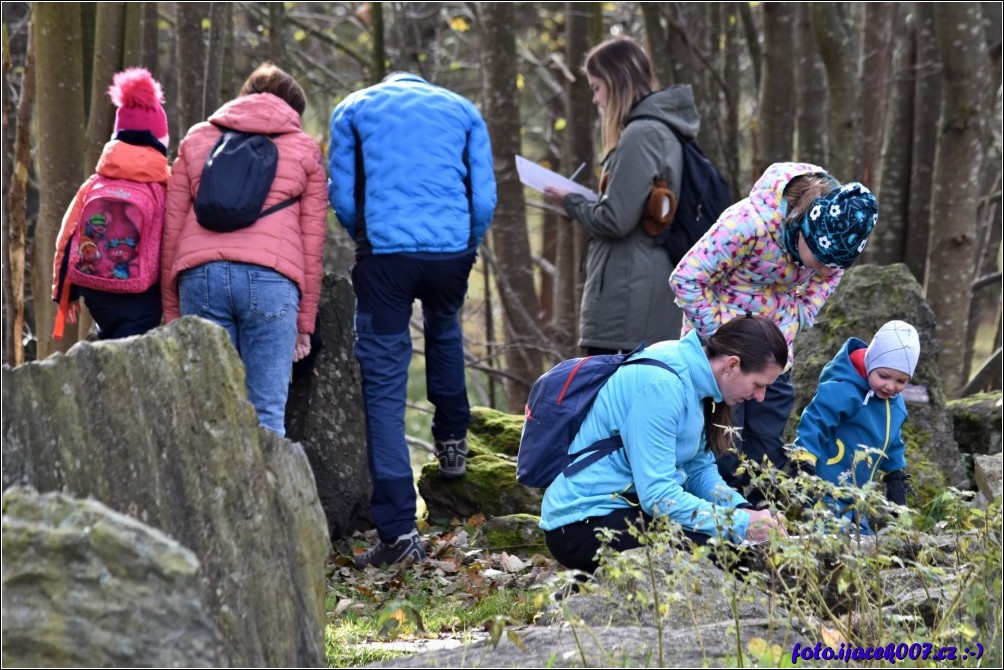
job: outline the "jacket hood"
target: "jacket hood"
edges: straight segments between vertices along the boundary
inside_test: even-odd
[[[787,213],[787,202],[783,196],[785,188],[796,177],[809,174],[818,174],[829,175],[824,168],[815,165],[806,163],[793,163],[787,162],[773,164],[767,168],[754,185],[750,193],[750,200],[757,213],[758,217],[767,222],[774,221],[778,224],[778,230]]]
[[[685,136],[692,138],[697,136],[700,126],[700,117],[694,102],[692,87],[688,84],[676,84],[650,94],[641,99],[632,109],[628,116],[628,120],[638,116],[655,116],[671,124]]]
[[[826,382],[838,381],[852,384],[861,391],[861,398],[863,402],[871,390],[866,378],[861,375],[854,366],[850,358],[850,354],[857,350],[866,348],[868,344],[857,338],[850,338],[845,343],[836,357],[826,364],[821,373],[819,380],[820,385]]]
[[[167,157],[153,147],[133,145],[117,140],[112,140],[106,144],[98,161],[95,172],[109,178],[128,180],[145,183],[166,183],[170,177]]]
[[[261,93],[241,96],[228,102],[209,117],[208,121],[214,125],[244,132],[264,134],[278,134],[300,131],[301,121],[299,114],[282,99],[269,93]]]

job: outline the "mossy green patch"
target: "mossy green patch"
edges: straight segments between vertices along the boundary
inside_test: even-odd
[[[524,419],[522,415],[510,414],[485,407],[471,407],[472,420],[469,429],[469,433],[478,436],[491,451],[512,456],[517,456]]]

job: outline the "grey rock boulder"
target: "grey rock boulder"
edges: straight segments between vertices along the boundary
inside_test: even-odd
[[[80,500],[58,493],[39,494],[32,489],[18,487],[4,492],[2,525],[3,653],[5,667],[229,667],[221,633],[207,607],[200,565],[194,554],[163,534],[94,500]]]
[[[353,352],[354,332],[354,294],[348,279],[329,274],[323,280],[316,332],[320,345],[310,363],[295,366],[286,413],[287,437],[303,446],[313,471],[318,493],[332,540],[372,527],[370,512],[371,477],[367,457],[361,375]]]
[[[194,552],[201,564],[209,609],[223,636],[226,659],[239,666],[322,666],[326,561],[331,548],[312,473],[302,447],[259,427],[254,409],[246,400],[243,367],[224,330],[200,318],[185,317],[143,336],[111,342],[79,343],[68,352],[2,372],[3,486],[29,485],[41,492],[60,491],[79,498],[92,497],[116,511],[145,522]]]

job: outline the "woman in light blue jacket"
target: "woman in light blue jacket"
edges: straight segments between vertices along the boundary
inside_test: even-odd
[[[621,531],[611,546],[619,551],[639,546],[636,538],[625,530],[632,524],[643,527],[655,517],[667,516],[681,525],[691,539],[701,544],[713,535],[735,542],[767,539],[771,528],[783,529],[768,510],[750,510],[745,499],[724,483],[716,468],[715,455],[732,444],[727,432],[729,407],[751,400],[761,401],[767,387],[779,376],[787,363],[787,345],[781,332],[771,320],[753,316],[729,321],[704,342],[693,331],[679,341],[660,342],[635,356],[658,359],[672,368],[672,372],[653,366],[622,366],[603,386],[568,450],[573,454],[597,441],[620,434],[625,447],[570,476],[560,474],[544,493],[541,523],[549,550],[566,567],[592,572],[597,566],[597,528]]]

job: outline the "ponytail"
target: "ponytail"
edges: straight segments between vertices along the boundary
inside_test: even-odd
[[[788,365],[788,349],[786,340],[778,327],[772,320],[747,312],[746,317],[734,319],[721,326],[716,333],[705,340],[705,350],[709,360],[722,356],[738,356],[740,370],[746,373],[759,372],[772,363],[783,369]],[[709,398],[704,401],[704,434],[707,446],[718,458],[732,447],[732,432],[731,409],[723,402],[718,404]]]

